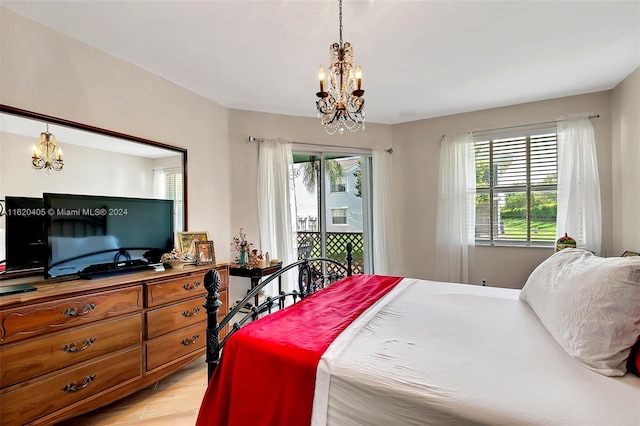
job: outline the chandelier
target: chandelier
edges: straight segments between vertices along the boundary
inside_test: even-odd
[[[46,131],[40,134],[40,139],[39,146],[33,145],[32,148],[33,153],[32,156],[32,164],[33,168],[39,170],[44,168],[45,169],[59,171],[63,169],[62,150],[56,143],[56,139],[54,135],[49,132],[48,123],[47,125]]]
[[[339,0],[339,43],[335,43],[330,46],[330,61],[327,90],[325,92],[325,71],[321,64],[319,71],[320,91],[315,95],[319,98],[316,102],[319,117],[328,134],[333,134],[337,131],[342,135],[345,129],[354,132],[360,129],[364,130],[364,122],[365,118],[363,92],[361,88],[362,73],[359,65],[354,68],[354,53],[350,42],[343,43],[342,8],[342,0]]]

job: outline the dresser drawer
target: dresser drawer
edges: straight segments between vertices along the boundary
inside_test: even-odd
[[[141,342],[141,314],[139,313],[127,317],[111,320],[38,339],[33,339],[26,343],[18,343],[11,345],[7,345],[0,350],[0,382],[3,388],[29,379],[38,376],[112,352],[116,351]]]
[[[71,367],[54,376],[42,380],[38,380],[31,384],[2,394],[0,398],[0,410],[2,414],[1,420],[3,425],[18,425],[40,417],[93,395],[132,378],[141,375],[141,355],[140,346],[134,349],[122,351],[115,355],[106,357],[94,362],[88,361],[76,367]]]
[[[187,276],[175,278],[164,281],[156,282],[147,284],[146,289],[146,293],[147,307],[156,307],[163,304],[178,301],[197,296],[204,296],[206,290],[204,287],[204,272],[190,274]]]
[[[142,292],[140,286],[123,289],[108,291],[82,296],[72,297],[44,303],[19,307],[0,312],[0,342],[4,343],[41,335],[51,332],[89,323],[99,320],[142,310]]]
[[[228,271],[227,267],[222,269],[218,269],[219,275],[220,275],[221,283],[219,291],[226,291],[228,288],[229,277],[228,275]]]
[[[206,326],[206,322],[202,322],[165,336],[154,339],[146,344],[147,364],[147,371],[151,370],[158,367],[167,362],[171,361],[196,350],[204,347],[206,342],[205,334]]]
[[[188,301],[148,311],[146,312],[147,326],[147,339],[151,339],[186,327],[206,320],[206,311],[203,306],[204,297],[199,297]]]

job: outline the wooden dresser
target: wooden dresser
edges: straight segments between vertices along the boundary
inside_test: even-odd
[[[146,387],[204,354],[205,342],[206,312],[202,306],[206,292],[203,280],[205,273],[212,268],[218,269],[221,277],[220,299],[223,304],[220,309],[220,318],[228,309],[228,265],[207,265],[159,272],[148,271],[98,279],[31,283],[39,290],[0,298],[0,419],[1,425],[35,424],[51,424],[100,407]]]

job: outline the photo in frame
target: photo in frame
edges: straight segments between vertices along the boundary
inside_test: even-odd
[[[194,241],[209,241],[208,232],[204,231],[198,231],[196,232],[178,232],[177,237],[176,248],[181,252],[190,254],[195,255]]]
[[[214,246],[213,241],[198,241],[194,241],[195,247],[195,251],[196,265],[200,265],[209,264],[215,263],[215,257]]]

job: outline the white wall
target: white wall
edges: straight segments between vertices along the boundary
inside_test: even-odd
[[[614,237],[613,254],[618,256],[625,251],[631,251],[640,252],[640,66],[618,85],[612,92],[612,138],[613,160],[613,233]]]
[[[481,130],[557,120],[562,115],[579,112],[591,112],[600,114],[600,118],[591,121],[594,127],[603,202],[603,249],[612,252],[611,168],[611,142],[610,91],[562,98],[442,117],[401,124],[393,126],[393,152],[394,189],[401,197],[400,216],[397,223],[401,238],[401,255],[404,275],[428,279],[435,279],[435,248],[437,185],[439,169],[440,140],[443,134]],[[472,276],[472,282],[479,284],[482,277],[487,278],[489,285],[520,288],[536,265],[553,253],[552,249],[534,248],[477,247],[475,251],[475,271]]]
[[[0,102],[12,106],[188,149],[188,224],[190,230],[207,230],[216,245],[216,256],[221,261],[228,260],[229,250],[218,250],[230,242],[230,183],[228,131],[228,110],[222,106],[186,90],[166,80],[5,9],[0,7],[0,49],[2,53],[0,64]]]

